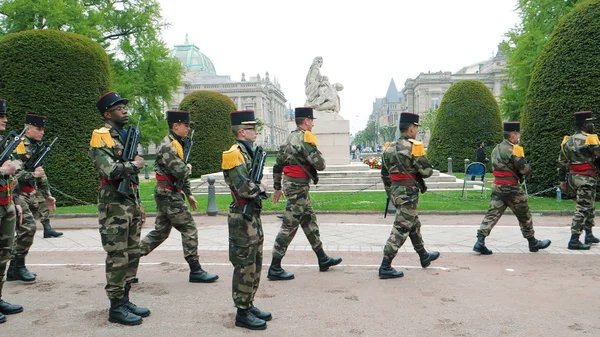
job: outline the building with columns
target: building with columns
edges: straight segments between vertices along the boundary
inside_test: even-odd
[[[239,110],[255,110],[255,116],[263,121],[264,128],[261,134],[257,137],[256,144],[267,149],[275,149],[284,142],[288,134],[287,124],[289,117],[289,110],[286,104],[287,100],[276,78],[272,79],[267,71],[264,76],[259,75],[246,77],[243,72],[239,81],[232,80],[230,76],[218,75],[212,61],[194,44],[190,44],[186,36],[185,43],[174,47],[172,54],[181,61],[184,69],[182,84],[174,95],[170,105],[166,109],[176,109],[187,94],[200,90],[206,90],[218,92],[231,98]]]

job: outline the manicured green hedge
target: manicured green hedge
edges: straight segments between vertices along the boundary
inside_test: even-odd
[[[24,122],[24,115],[29,112],[48,116],[45,139],[50,141],[56,136],[60,137],[44,166],[52,186],[67,194],[87,202],[97,202],[98,177],[88,156],[89,142],[92,130],[103,125],[100,115],[95,106],[96,101],[110,88],[109,61],[104,49],[97,43],[81,35],[53,30],[31,30],[7,35],[0,39],[0,97],[7,100],[9,115],[8,129],[22,129]],[[55,192],[59,205],[80,204]]]
[[[193,122],[192,128],[196,130],[194,137],[194,145],[190,159],[193,168],[192,173],[192,177],[199,177],[204,174],[212,173],[221,171],[222,152],[227,150],[233,145],[235,138],[231,130],[231,124],[229,114],[237,109],[235,103],[228,97],[220,93],[209,91],[196,91],[185,96],[179,106],[179,110],[190,112],[190,117]]]
[[[527,182],[529,191],[537,192],[558,184],[558,178],[556,173],[557,161],[563,136],[575,133],[573,113],[579,111],[592,111],[597,120],[600,115],[600,0],[593,0],[582,3],[562,19],[553,32],[548,43],[538,59],[532,77],[525,105],[521,137],[525,150],[527,160],[531,163],[533,172]]]
[[[427,156],[434,168],[446,172],[449,157],[453,158],[453,172],[464,172],[464,159],[468,159],[473,163],[478,143],[482,141],[486,142],[486,147],[488,158],[491,152],[487,149],[492,148],[502,140],[502,122],[499,108],[497,102],[489,88],[482,81],[467,80],[453,83],[444,95],[436,117],[434,130],[429,143]]]

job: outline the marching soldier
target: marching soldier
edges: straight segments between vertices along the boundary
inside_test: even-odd
[[[229,236],[229,259],[234,267],[232,282],[232,297],[237,310],[235,325],[254,330],[262,330],[267,328],[266,321],[272,320],[271,312],[262,311],[253,304],[255,294],[259,286],[262,266],[264,234],[260,217],[260,213],[262,206],[262,199],[267,197],[266,191],[267,187],[263,181],[259,186],[249,178],[254,154],[253,145],[257,136],[256,121],[252,110],[231,112],[232,130],[236,138],[235,144],[227,151],[223,152],[222,167],[225,180],[231,190],[233,200],[230,206],[228,218]],[[244,217],[244,207],[248,208],[246,214],[249,218]]]
[[[599,239],[593,235],[592,229],[594,225],[597,176],[598,159],[600,158],[600,142],[594,128],[592,112],[575,112],[575,121],[577,132],[571,136],[565,136],[562,143],[558,161],[559,165],[558,172],[561,190],[566,192],[567,184],[576,191],[576,207],[571,226],[571,237],[568,243],[568,250],[589,250],[592,243],[600,243]],[[578,239],[585,229],[585,238],[583,243]]]
[[[18,199],[13,193],[14,184],[13,179],[17,166],[12,160],[6,160],[0,168],[0,323],[6,322],[6,315],[19,313],[23,311],[23,307],[19,305],[13,305],[7,302],[2,299],[2,291],[6,266],[11,257],[15,235],[15,230],[17,222],[17,217],[21,217],[22,208],[17,203],[13,203],[13,198]],[[6,131],[7,118],[6,101],[0,98],[0,132]]]
[[[137,155],[132,162],[123,162],[121,158],[127,132],[124,128],[129,119],[127,106],[128,100],[119,96],[117,92],[112,91],[107,93],[99,99],[96,105],[104,119],[105,123],[104,127],[94,130],[91,138],[89,155],[101,180],[98,196],[99,230],[103,247],[107,253],[106,264],[106,276],[107,282],[105,289],[110,302],[109,321],[126,325],[137,325],[142,323],[142,317],[150,316],[150,309],[138,307],[129,300],[129,294],[132,284],[138,281],[136,277],[139,263],[141,227],[145,221],[145,213],[142,206],[137,186],[133,183],[129,186],[129,193],[125,195],[118,192],[118,187],[123,179],[136,176],[144,164],[143,158]]]
[[[382,157],[383,164],[381,170],[381,174],[387,194],[396,207],[396,214],[392,230],[383,251],[383,259],[379,271],[379,278],[383,279],[398,278],[403,276],[403,272],[395,269],[391,265],[399,249],[409,236],[415,251],[419,254],[421,266],[426,269],[432,262],[440,257],[440,253],[436,251],[430,253],[425,249],[423,240],[420,232],[421,224],[417,214],[419,191],[419,184],[423,184],[422,179],[432,176],[433,170],[425,154],[423,143],[415,140],[418,130],[419,115],[405,112],[400,115],[399,129],[401,133],[400,139],[390,144],[385,150]]]
[[[298,128],[291,133],[277,155],[276,163],[273,168],[274,190],[273,202],[277,203],[283,194],[288,198],[281,227],[274,244],[272,261],[267,276],[269,280],[292,280],[295,274],[286,272],[281,266],[281,262],[289,245],[293,239],[299,227],[301,227],[318,258],[319,270],[323,272],[342,262],[342,258],[331,258],[323,250],[316,216],[310,202],[309,190],[311,178],[316,185],[318,180],[317,171],[325,170],[325,161],[321,153],[317,148],[316,136],[311,132],[313,128],[313,109],[309,107],[300,107],[295,109],[295,121]]]
[[[490,207],[477,232],[477,241],[472,249],[484,255],[489,255],[493,252],[485,246],[485,240],[508,206],[518,219],[522,235],[528,242],[530,252],[536,252],[541,249],[545,249],[551,244],[551,240],[537,240],[534,235],[532,218],[529,210],[527,194],[521,188],[519,182],[523,176],[531,172],[531,166],[525,161],[523,148],[517,144],[520,136],[520,122],[504,122],[503,126],[504,132],[504,141],[494,148],[491,155],[494,179],[490,203]]]
[[[198,232],[193,218],[186,205],[184,196],[188,198],[192,211],[197,211],[197,203],[192,193],[189,178],[192,169],[192,165],[184,163],[184,138],[188,136],[190,129],[190,113],[183,111],[168,111],[166,117],[169,127],[169,133],[162,141],[156,154],[155,167],[157,183],[154,192],[154,196],[157,206],[157,212],[154,229],[141,241],[141,256],[146,256],[168,238],[173,227],[181,233],[184,256],[190,267],[189,281],[207,283],[218,280],[218,275],[211,274],[203,270],[199,262],[198,249]]]
[[[55,209],[55,198],[51,196],[49,188],[48,180],[41,165],[32,172],[28,172],[19,170],[17,175],[19,190],[19,203],[23,211],[23,221],[17,228],[12,259],[8,270],[7,281],[21,280],[27,282],[35,281],[37,275],[28,270],[25,263],[25,259],[33,243],[36,231],[36,225],[35,218],[39,216],[39,212],[43,204],[48,212]],[[21,162],[26,162],[36,151],[44,135],[45,123],[46,117],[32,114],[26,114],[25,119],[26,129],[24,137],[17,148],[17,154]],[[37,195],[45,195],[46,197],[40,202]]]

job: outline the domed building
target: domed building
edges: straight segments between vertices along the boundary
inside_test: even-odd
[[[242,72],[241,81],[233,81],[229,76],[217,75],[213,62],[194,44],[190,44],[186,35],[184,44],[176,45],[171,54],[181,61],[184,70],[182,84],[174,95],[173,100],[169,109],[176,109],[187,94],[200,90],[207,90],[221,93],[231,98],[239,110],[255,110],[255,116],[264,122],[264,128],[261,134],[257,137],[256,144],[269,149],[277,149],[285,140],[288,133],[287,123],[289,118],[289,110],[286,106],[286,98],[277,80],[271,81],[268,71],[263,78],[258,74],[254,77],[246,78]]]

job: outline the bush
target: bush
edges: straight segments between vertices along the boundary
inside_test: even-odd
[[[472,80],[466,80],[452,84],[444,95],[436,116],[434,127],[428,148],[427,156],[433,166],[438,170],[447,171],[448,157],[453,158],[453,172],[464,172],[464,159],[474,160],[476,150],[480,141],[485,141],[487,146],[494,146],[502,141],[502,122],[499,108],[496,100],[490,90],[483,82]]]
[[[531,163],[533,171],[527,182],[529,190],[536,192],[557,185],[556,167],[561,142],[564,136],[573,134],[575,130],[573,113],[579,111],[593,111],[595,118],[600,117],[600,83],[597,78],[600,71],[600,0],[583,2],[562,19],[553,32],[548,43],[537,61],[525,103],[521,138],[523,143],[527,160]]]
[[[50,141],[56,136],[60,137],[48,158],[44,166],[52,186],[76,198],[93,203],[97,202],[97,194],[98,178],[92,163],[88,156],[89,143],[92,130],[102,126],[101,117],[95,106],[96,101],[110,88],[109,61],[104,49],[97,43],[81,35],[51,30],[30,30],[4,36],[0,41],[0,97],[6,99],[9,113],[7,130],[22,129],[26,112],[48,116],[45,139]],[[59,206],[80,203],[56,194]]]
[[[191,121],[193,121],[192,128],[197,130],[194,136],[194,145],[190,158],[190,162],[193,166],[192,177],[199,177],[204,174],[212,173],[221,171],[222,152],[227,150],[233,145],[235,138],[231,130],[231,124],[229,114],[237,109],[235,103],[228,97],[220,93],[209,91],[197,91],[187,95],[182,101],[179,106],[180,110],[190,112]]]

